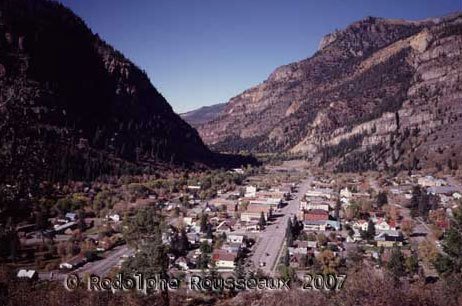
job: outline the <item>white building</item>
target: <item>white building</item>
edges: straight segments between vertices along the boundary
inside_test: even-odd
[[[305,210],[318,209],[326,211],[329,211],[329,205],[327,204],[323,204],[313,203],[305,201],[300,201],[300,210]]]
[[[318,188],[320,189],[316,189],[308,190],[305,195],[307,197],[319,197],[323,198],[330,199],[334,196],[333,190],[329,188]]]
[[[441,179],[437,179],[432,176],[428,175],[428,176],[418,178],[418,185],[422,186],[423,187],[435,187],[447,185],[445,181]]]
[[[245,240],[245,235],[243,235],[229,234],[227,237],[227,242],[230,243],[237,243],[242,244]]]
[[[349,187],[347,187],[343,188],[340,192],[340,196],[343,197],[347,198],[347,199],[351,197],[352,197],[352,192],[347,188]]]
[[[256,197],[257,190],[256,186],[246,186],[245,193],[245,197],[247,198],[252,197]]]
[[[230,253],[220,249],[213,252],[212,257],[213,261],[214,261],[217,268],[232,269],[234,269],[235,265],[235,261],[237,256],[238,255],[234,253]]]
[[[37,271],[34,270],[20,269],[17,274],[17,277],[20,278],[34,279],[38,278],[38,274]]]
[[[115,213],[116,214],[110,214],[105,217],[109,220],[111,220],[115,222],[119,222],[120,220],[120,215]]]

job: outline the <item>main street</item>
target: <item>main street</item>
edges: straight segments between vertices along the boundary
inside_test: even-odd
[[[276,221],[270,224],[261,232],[256,244],[251,260],[255,267],[261,269],[266,275],[274,275],[277,268],[277,260],[285,242],[288,219],[296,215],[299,210],[300,201],[308,189],[313,179],[311,176],[299,184],[297,193],[293,195],[293,199],[289,201],[287,205],[281,209],[278,213],[283,215],[276,219]],[[259,265],[263,262],[263,266]]]

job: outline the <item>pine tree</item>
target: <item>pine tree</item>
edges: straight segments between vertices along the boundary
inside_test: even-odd
[[[340,220],[340,216],[341,202],[340,200],[337,200],[335,208],[334,217],[338,222]]]
[[[137,215],[131,221],[125,233],[125,238],[128,242],[135,238],[134,244],[138,246],[138,251],[135,256],[123,264],[122,272],[131,275],[135,273],[142,273],[143,277],[150,278],[160,277],[160,279],[168,279],[167,273],[169,262],[167,255],[166,245],[162,243],[162,231],[160,218],[152,207],[138,211]],[[168,290],[161,290],[161,296],[164,305],[169,305]]]
[[[207,224],[206,237],[208,239],[212,239],[213,237],[213,233],[212,226],[209,222],[209,224]]]
[[[85,219],[85,215],[83,211],[84,210],[79,210],[78,215],[78,222],[79,228],[81,232],[85,231],[86,227]]]
[[[261,231],[266,225],[266,220],[263,212],[261,212],[260,219],[259,218],[259,223],[258,223]]]
[[[287,224],[286,233],[286,237],[291,236],[293,236],[293,227],[291,219],[289,217]]]
[[[435,264],[435,266],[439,273],[446,276],[456,273],[460,275],[462,272],[462,203],[457,208],[453,210],[453,218],[451,221],[451,226],[449,230],[447,230],[442,243],[445,254],[439,256]]]
[[[190,247],[189,239],[188,239],[186,231],[183,227],[182,229],[179,238],[178,247],[180,254],[184,255],[189,251]]]
[[[290,255],[287,247],[285,250],[285,251],[282,262],[284,266],[288,267],[290,264]]]
[[[298,220],[297,216],[294,216],[294,219],[292,225],[292,232],[293,238],[298,237],[302,229],[299,221]]]
[[[377,196],[377,205],[378,207],[382,207],[383,205],[388,204],[388,198],[386,193],[384,192],[379,192],[379,194]]]
[[[236,261],[236,263],[235,267],[234,272],[237,278],[243,278],[245,276],[245,272],[243,260],[240,256]]]
[[[372,220],[370,219],[369,218],[366,234],[367,239],[370,240],[374,239],[374,238],[376,234],[375,226]]]
[[[400,248],[395,246],[392,250],[390,258],[387,264],[387,267],[396,282],[398,282],[400,277],[404,276],[406,271],[404,256]]]
[[[208,221],[208,217],[207,214],[202,214],[201,216],[200,227],[200,231],[202,232],[206,232],[207,228]]]

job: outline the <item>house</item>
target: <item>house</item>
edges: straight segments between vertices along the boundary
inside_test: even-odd
[[[111,214],[106,216],[107,219],[110,220],[114,221],[115,222],[119,222],[120,220],[120,215],[116,213],[115,214]]]
[[[259,221],[262,212],[264,216],[266,220],[267,220],[270,214],[271,209],[272,210],[271,206],[267,205],[249,204],[246,211],[242,212],[240,217],[241,221],[245,221],[248,222],[254,219]]]
[[[86,262],[85,256],[79,255],[75,257],[74,257],[67,261],[60,264],[59,267],[61,269],[69,269],[67,270],[75,269],[85,264]]]
[[[240,243],[226,243],[220,248],[230,253],[234,253],[238,254],[241,250],[242,248],[242,244]]]
[[[346,242],[349,243],[353,243],[359,241],[363,240],[362,239],[360,232],[356,230],[354,230],[354,233],[352,237],[348,236],[347,235]]]
[[[319,189],[314,189],[308,190],[305,194],[306,197],[320,197],[328,199],[331,199],[334,195],[334,193],[332,189],[330,188],[317,188]]]
[[[299,247],[288,247],[288,251],[290,256],[292,256],[296,254],[307,255],[308,253],[308,252],[307,248]]]
[[[345,198],[348,199],[352,197],[352,192],[347,188],[349,187],[344,187],[346,188],[341,189],[340,194],[340,196]]]
[[[242,245],[245,241],[246,240],[246,236],[245,235],[241,235],[231,234],[227,236],[227,243],[237,243]]]
[[[17,274],[17,277],[21,279],[37,280],[38,279],[38,275],[37,271],[34,270],[20,269]]]
[[[273,205],[261,204],[254,203],[252,203],[247,206],[246,212],[256,212],[260,213],[262,212],[269,215],[269,213],[274,211],[277,208]]]
[[[244,197],[248,198],[252,197],[256,197],[256,194],[257,190],[256,186],[246,186],[245,193]]]
[[[162,233],[161,237],[162,241],[162,243],[167,245],[171,245],[172,239],[172,233],[171,231],[167,233],[167,232]]]
[[[336,231],[341,229],[341,225],[339,221],[333,220],[327,220],[326,223],[326,229],[331,229],[336,230]]]
[[[308,247],[308,241],[302,240],[296,240],[293,242],[293,246],[297,247],[301,247],[306,248]]]
[[[260,205],[268,205],[274,207],[278,207],[283,203],[282,198],[261,197],[256,197],[249,200],[249,204]]]
[[[213,206],[215,205],[209,204],[208,201],[202,211],[206,213],[212,212],[216,212],[218,211],[217,207]]]
[[[359,230],[366,231],[368,226],[368,221],[364,220],[358,220],[353,223],[352,228]]]
[[[318,221],[303,221],[304,229],[306,231],[325,231],[326,229],[326,220],[320,220]]]
[[[328,213],[329,209],[329,205],[324,203],[322,204],[313,203],[305,201],[300,201],[300,209],[303,210],[313,210],[317,209],[327,211]]]
[[[316,249],[317,247],[317,241],[305,241],[307,242],[307,246],[306,247],[310,249]]]
[[[182,257],[184,256],[180,257],[175,261],[175,263],[180,269],[185,271],[189,270],[189,269],[191,265],[190,260],[186,257]]]
[[[189,225],[187,226],[191,226],[193,223],[193,218],[191,217],[183,217],[183,220],[184,224]]]
[[[378,219],[376,219],[374,223],[375,223],[375,229],[378,231],[386,231],[395,230],[395,223],[393,222],[386,222],[384,219],[380,218]],[[367,227],[366,228],[367,230]]]
[[[390,231],[385,231],[376,236],[374,240],[377,242],[377,246],[379,247],[383,246],[384,247],[393,247],[394,245],[401,246],[402,246],[404,238],[400,232],[395,230],[388,230]]]
[[[211,204],[220,209],[220,208],[225,207],[227,212],[230,213],[237,211],[238,211],[238,201],[236,200],[232,200],[220,198],[215,198],[210,201]]]
[[[447,195],[452,195],[457,192],[458,192],[458,188],[457,188],[453,186],[434,186],[426,188],[427,194],[438,195],[442,195],[440,194]]]
[[[78,217],[77,213],[66,213],[65,215],[65,219],[71,222],[75,221],[79,218]]]
[[[327,211],[319,209],[313,209],[304,213],[304,217],[303,220],[306,221],[325,221],[329,219],[329,214]]]
[[[350,205],[350,201],[349,198],[343,197],[344,196],[340,197],[340,201],[342,204],[343,205],[346,207],[348,207]]]
[[[290,262],[289,260],[290,267],[295,268],[299,268],[302,261],[302,257],[306,254],[294,254],[294,255],[290,257]]]
[[[255,220],[259,220],[260,216],[260,214],[259,213],[243,212],[240,215],[240,220],[244,222],[251,222]]]
[[[256,220],[254,221],[247,222],[247,224],[245,226],[245,230],[248,231],[255,232],[259,230],[258,220],[257,222]]]
[[[244,174],[244,170],[241,168],[235,168],[231,170],[234,172],[240,174]]]
[[[110,239],[103,239],[98,242],[98,246],[96,247],[96,251],[103,252],[110,249],[114,247],[114,245],[111,241]]]
[[[279,192],[284,196],[287,200],[291,193],[293,193],[295,188],[294,184],[289,184],[287,183],[277,187],[270,189],[275,192]]]
[[[217,268],[234,269],[235,267],[235,261],[237,257],[237,253],[230,253],[224,250],[220,249],[216,250],[215,249],[213,253],[212,254],[212,260],[214,261]]]
[[[195,191],[197,191],[201,189],[201,186],[199,185],[189,185],[187,186],[188,190]]]
[[[441,179],[437,179],[432,176],[428,175],[428,176],[418,178],[417,182],[418,184],[419,185],[423,187],[435,187],[447,185],[445,181]]]
[[[71,229],[77,226],[77,223],[75,222],[67,222],[69,223],[61,224],[54,225],[54,229],[55,233],[59,233],[64,232],[68,229]]]
[[[207,244],[212,245],[213,241],[213,239],[209,238],[203,238],[205,237],[199,239],[200,244],[201,243],[206,242]]]
[[[224,233],[228,234],[233,231],[234,231],[233,226],[235,223],[235,221],[233,220],[224,220],[217,226],[216,231],[218,233]]]
[[[186,234],[188,239],[188,240],[191,245],[197,245],[195,244],[199,243],[200,239],[200,234],[196,233],[188,233]]]

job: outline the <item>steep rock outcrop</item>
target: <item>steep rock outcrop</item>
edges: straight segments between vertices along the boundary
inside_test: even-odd
[[[310,58],[278,68],[261,84],[231,99],[216,119],[197,128],[201,136],[212,148],[223,151],[288,152],[306,155],[323,163],[331,162],[343,170],[348,170],[346,164],[361,163],[357,157],[367,159],[367,167],[389,167],[408,168],[430,165],[437,159],[427,157],[428,147],[441,151],[448,149],[438,148],[442,135],[429,136],[445,129],[457,131],[461,92],[459,82],[461,72],[460,61],[462,18],[459,13],[444,17],[419,21],[391,20],[370,17],[354,23],[342,31],[337,31],[322,40],[319,51]],[[451,155],[454,160],[460,159],[458,153],[439,153],[441,158],[440,163]],[[458,142],[452,138],[444,147],[458,147]],[[436,137],[440,140],[437,144],[430,140]]]

